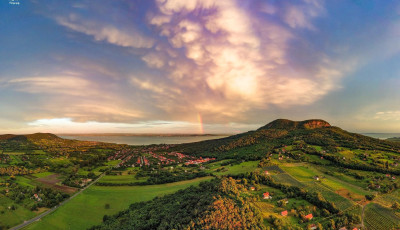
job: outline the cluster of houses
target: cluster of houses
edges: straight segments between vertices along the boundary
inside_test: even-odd
[[[395,176],[388,174],[384,175],[388,178],[392,178],[390,179],[394,180],[397,178]]]
[[[136,162],[139,167],[140,165],[140,167],[144,165],[149,166],[150,164],[148,159],[144,156],[140,156],[137,158],[137,162]]]
[[[148,166],[152,164],[166,165],[179,163],[183,163],[186,165],[195,164],[199,164],[214,160],[216,158],[198,158],[177,152],[170,152],[166,151],[171,147],[168,145],[163,145],[159,146],[155,146],[139,149],[124,149],[117,151],[106,159],[110,161],[113,160],[122,160],[116,167],[124,166],[133,167],[137,166],[140,167],[144,166]],[[162,153],[155,152],[160,151],[161,149]],[[133,159],[137,159],[136,161]]]
[[[214,160],[216,159],[214,158],[204,158],[200,157],[199,159],[191,160],[186,161],[185,164],[186,165],[195,164],[199,164]]]

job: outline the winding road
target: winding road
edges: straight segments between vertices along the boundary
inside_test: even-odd
[[[95,183],[105,175],[103,172],[99,177],[87,186],[76,193],[58,205],[35,217],[29,220],[25,221],[21,224],[10,228],[10,230],[14,230],[21,229],[26,226],[34,222],[39,220],[45,216],[53,212],[68,202],[75,197],[80,194],[88,188]]]

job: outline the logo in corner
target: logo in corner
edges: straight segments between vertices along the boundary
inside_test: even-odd
[[[9,4],[12,5],[20,5],[20,1],[18,0],[9,0]]]

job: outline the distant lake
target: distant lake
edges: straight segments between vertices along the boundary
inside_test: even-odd
[[[385,139],[393,137],[400,137],[400,133],[361,133],[362,135],[369,136],[375,138],[381,139]]]
[[[177,144],[195,142],[206,140],[215,139],[226,137],[225,135],[200,135],[198,136],[194,135],[170,136],[155,136],[157,135],[152,136],[146,135],[142,136],[136,135],[108,135],[58,135],[59,137],[67,139],[72,139],[84,141],[94,141],[112,143],[134,145],[139,145],[162,144]]]

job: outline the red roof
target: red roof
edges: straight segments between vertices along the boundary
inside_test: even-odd
[[[311,220],[313,217],[313,215],[311,214],[309,214],[305,216],[305,218]]]
[[[269,196],[269,192],[265,192],[264,194],[263,192],[264,197],[268,197]]]
[[[281,213],[282,216],[287,216],[288,212],[287,210],[283,211]]]

